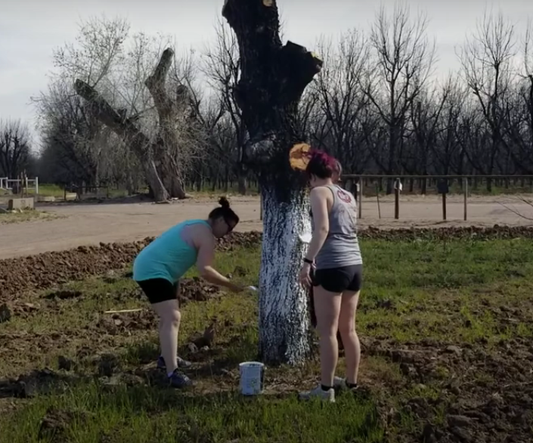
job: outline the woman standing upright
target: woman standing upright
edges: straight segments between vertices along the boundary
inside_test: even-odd
[[[310,196],[313,232],[300,274],[300,282],[307,287],[314,285],[313,292],[317,321],[317,328],[320,338],[321,384],[311,391],[301,393],[299,398],[306,399],[314,397],[333,402],[335,401],[335,387],[356,388],[360,356],[360,344],[355,328],[355,320],[360,291],[362,284],[362,259],[357,236],[357,216],[355,197],[350,193],[332,182],[336,166],[335,159],[320,151],[313,151],[306,168],[311,189]],[[338,355],[337,331],[339,331],[344,345],[346,364],[346,378],[335,377]],[[313,264],[316,268],[313,278],[309,275]]]

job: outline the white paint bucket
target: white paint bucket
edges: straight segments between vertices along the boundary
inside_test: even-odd
[[[240,381],[239,385],[241,394],[249,396],[257,395],[263,392],[264,386],[264,364],[259,362],[244,362],[239,364],[240,376]]]

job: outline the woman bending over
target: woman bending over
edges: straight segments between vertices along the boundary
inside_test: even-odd
[[[158,366],[166,369],[170,385],[177,388],[185,387],[192,384],[191,380],[177,369],[189,367],[190,364],[177,356],[178,342],[178,334],[181,318],[178,296],[180,279],[195,263],[201,277],[210,283],[227,288],[234,292],[240,292],[244,288],[233,283],[213,268],[216,240],[230,233],[239,222],[239,218],[231,208],[226,198],[221,198],[219,202],[221,206],[211,211],[206,220],[195,219],[182,222],[169,229],[142,250],[135,259],[133,267],[133,278],[141,287],[159,318],[159,335],[161,354],[158,360]]]

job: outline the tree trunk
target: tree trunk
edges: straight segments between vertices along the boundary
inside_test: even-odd
[[[181,172],[174,159],[166,153],[164,153],[159,157],[160,159],[157,163],[157,170],[160,177],[162,177],[162,181],[169,194],[169,197],[173,198],[184,199],[187,197],[184,185],[181,178]]]
[[[190,98],[188,89],[180,84],[177,89],[176,97],[171,99],[166,88],[166,79],[171,66],[174,53],[173,49],[167,48],[162,54],[158,64],[152,74],[146,79],[145,84],[153,98],[159,119],[159,138],[155,152],[155,156],[158,171],[171,197],[182,199],[186,198],[183,180],[183,174],[176,158],[179,152],[180,143],[188,143],[187,136],[183,139],[186,129],[178,125],[187,125],[189,122],[186,115],[189,110]]]
[[[310,325],[305,292],[298,282],[298,271],[302,263],[304,248],[299,242],[299,235],[310,221],[306,210],[304,189],[305,181],[301,175],[291,170],[289,159],[290,148],[306,139],[298,132],[298,105],[305,88],[320,70],[323,62],[303,47],[290,42],[283,46],[279,34],[279,18],[276,0],[226,0],[222,12],[237,36],[239,46],[241,74],[234,93],[250,138],[244,147],[242,161],[257,173],[263,198],[263,244],[261,264],[259,317],[260,337],[259,350],[264,362],[300,364],[310,353]]]
[[[306,292],[299,283],[297,277],[302,263],[302,259],[306,249],[300,241],[298,234],[311,229],[307,206],[305,202],[306,197],[303,191],[294,191],[288,203],[278,200],[279,192],[271,185],[262,185],[261,189],[263,205],[263,234],[260,279],[259,309],[260,313],[259,325],[260,357],[265,361],[273,363],[283,363],[296,364],[309,356],[311,350],[310,339],[311,330],[308,315],[308,304]]]
[[[239,173],[238,180],[238,193],[241,195],[246,195],[247,193],[247,181],[245,176],[241,173]]]

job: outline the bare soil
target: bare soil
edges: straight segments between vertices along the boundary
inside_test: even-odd
[[[533,385],[531,380],[533,351],[530,337],[513,334],[511,328],[517,324],[529,325],[532,321],[531,300],[508,293],[512,288],[511,280],[504,289],[481,287],[469,300],[472,318],[464,316],[464,301],[453,291],[439,292],[435,298],[433,311],[417,304],[409,305],[393,299],[364,300],[359,310],[363,317],[380,310],[380,321],[389,313],[396,317],[412,317],[412,327],[435,338],[401,340],[369,333],[377,324],[368,323],[362,340],[363,354],[362,379],[378,405],[379,416],[386,431],[402,430],[400,434],[389,435],[389,441],[411,443],[462,442],[530,442],[533,419]],[[85,322],[66,332],[51,322],[51,330],[36,327],[4,334],[0,338],[0,361],[11,362],[8,371],[0,379],[0,409],[15,407],[14,398],[29,398],[67,388],[81,377],[95,376],[110,389],[118,385],[134,386],[161,382],[161,376],[154,366],[152,353],[141,354],[133,366],[114,352],[119,341],[130,337],[145,337],[158,326],[153,311],[143,310],[137,313],[106,315],[96,312],[80,314],[78,320]],[[0,315],[0,322],[25,322],[38,324],[39,317],[58,318],[83,308],[95,295],[88,288],[77,290],[63,289],[42,293],[56,284],[95,275],[105,275],[110,284],[124,278],[125,266],[144,242],[79,247],[65,252],[48,252],[41,255],[0,261]],[[232,319],[215,317],[210,325],[190,338],[181,353],[193,362],[196,377],[200,378],[204,372],[215,378],[218,387],[233,387],[237,378],[234,365],[206,363],[218,350],[215,337],[235,327]],[[451,239],[475,236],[481,239],[500,238],[533,238],[533,229],[512,227],[493,229],[474,228],[367,230],[362,231],[362,237],[412,240],[416,237],[434,236]],[[49,408],[41,421],[40,438],[55,438],[68,428],[68,421],[82,418],[90,412],[65,411]],[[221,298],[221,291],[194,278],[183,282],[181,303]],[[221,250],[259,244],[261,235],[256,231],[244,234],[235,233],[218,243]],[[489,341],[484,333],[471,342],[465,339],[467,331],[476,331],[481,314],[502,337]],[[105,292],[97,296],[114,299],[117,305],[143,296],[136,289]],[[432,328],[425,330],[413,313],[425,309],[427,316],[442,311],[450,321],[426,323]],[[58,369],[38,369],[38,362],[23,360],[28,357],[37,360],[42,355],[60,355],[57,360]],[[424,426],[404,432],[406,416]],[[302,374],[293,370],[292,378],[279,374],[279,380],[301,382]],[[311,385],[316,374],[304,374],[304,381]],[[76,345],[76,354],[58,354]],[[271,386],[279,382],[276,378],[268,381]],[[32,365],[32,372],[26,372],[26,365]]]
[[[2,245],[0,249],[0,259],[68,249],[82,245],[96,245],[100,243],[129,242],[143,239],[149,236],[156,236],[174,224],[190,218],[205,217],[217,204],[216,199],[203,198],[159,205],[146,202],[128,203],[107,203],[48,205],[42,205],[38,208],[61,218],[44,222],[32,221],[0,226]],[[476,226],[492,226],[496,224],[511,226],[533,225],[533,206],[521,201],[519,196],[470,197],[468,201],[468,221],[463,221],[464,205],[462,196],[449,196],[447,200],[447,221],[442,220],[442,202],[439,196],[402,196],[400,204],[400,220],[394,220],[394,196],[380,198],[381,218],[379,216],[376,198],[363,199],[361,227],[375,226],[381,228]],[[251,197],[234,197],[231,203],[241,219],[236,231],[261,230],[259,198]]]

